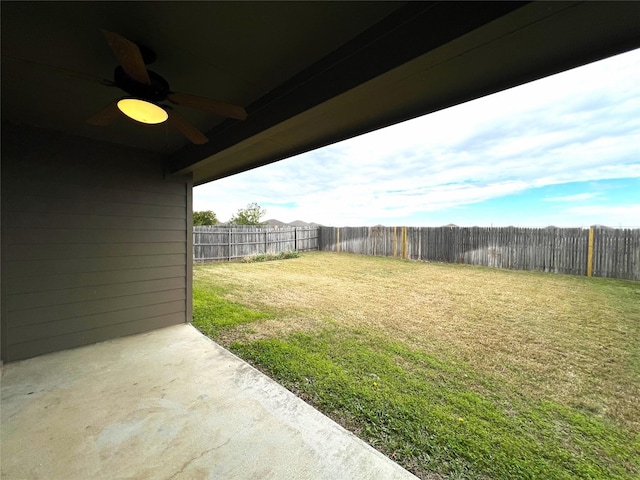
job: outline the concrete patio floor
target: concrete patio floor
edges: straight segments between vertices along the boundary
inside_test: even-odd
[[[1,470],[3,479],[305,479],[416,479],[412,475],[269,378],[207,338],[190,325],[179,325],[163,329],[4,365],[1,386]]]

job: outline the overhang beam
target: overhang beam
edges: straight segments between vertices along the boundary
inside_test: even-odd
[[[186,147],[171,158],[170,170],[174,172],[192,172],[196,185],[254,168],[342,140],[499,91],[632,49],[640,47],[640,2],[601,2],[461,3],[409,4],[265,97],[249,108],[250,118],[243,123],[228,122],[209,133],[210,141],[203,149]]]
[[[186,172],[199,162],[304,112],[420,56],[523,6],[528,2],[410,2],[380,22],[254,103],[247,108],[249,118],[243,122],[229,121],[208,132],[209,142],[202,146],[186,146],[171,157],[170,168],[172,172]]]

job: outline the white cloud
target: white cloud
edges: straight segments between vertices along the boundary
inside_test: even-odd
[[[640,203],[634,204],[610,206],[599,205],[579,206],[572,207],[566,210],[565,214],[576,220],[580,221],[585,225],[603,225],[615,227],[640,228]]]
[[[600,195],[599,193],[580,193],[580,194],[552,197],[543,198],[542,201],[555,202],[578,202],[586,200],[591,199]]]
[[[212,209],[223,221],[251,201],[269,205],[267,217],[288,221],[299,219],[334,225],[388,223],[423,212],[443,211],[550,185],[621,178],[640,178],[640,50],[626,54],[368,134],[248,172],[197,187],[194,194],[194,210]],[[595,199],[595,194],[585,193],[576,195],[558,195],[553,202]],[[632,208],[622,207],[617,218],[638,213]],[[573,211],[573,215],[587,215],[587,211]]]

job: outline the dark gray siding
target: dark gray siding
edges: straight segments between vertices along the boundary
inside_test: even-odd
[[[2,146],[2,358],[11,361],[191,320],[191,245],[187,229],[190,223],[191,183],[190,178],[166,176],[163,156],[31,128],[3,125]]]

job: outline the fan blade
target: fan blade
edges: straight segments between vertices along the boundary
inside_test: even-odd
[[[167,98],[174,104],[188,107],[205,111],[222,116],[240,120],[244,120],[247,118],[247,114],[244,108],[239,106],[215,101],[205,98],[183,93],[174,92],[169,94]]]
[[[176,128],[194,144],[203,144],[208,142],[208,138],[194,126],[190,123],[181,115],[174,110],[170,109],[167,109],[168,117],[168,122]]]
[[[151,83],[148,72],[141,53],[137,45],[116,33],[105,30],[100,30],[123,69],[131,78],[140,83],[150,85]]]
[[[121,114],[120,110],[117,107],[117,102],[112,102],[106,107],[85,121],[91,125],[100,126],[107,126],[112,124]]]

